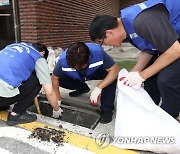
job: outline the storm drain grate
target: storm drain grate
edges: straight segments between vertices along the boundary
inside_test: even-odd
[[[61,106],[62,110],[63,108],[63,113],[62,117],[59,118],[60,120],[71,123],[75,125],[77,125],[92,129],[94,129],[97,125],[99,122],[100,117],[99,113],[95,111],[91,111],[77,107],[73,106],[67,105],[69,103],[65,102],[63,104],[63,100]],[[52,113],[52,109],[50,105],[47,101],[39,101],[39,105],[42,115],[46,116],[51,117]],[[33,106],[29,108],[29,111],[36,113],[37,113],[37,111],[35,107],[35,105],[33,105]]]

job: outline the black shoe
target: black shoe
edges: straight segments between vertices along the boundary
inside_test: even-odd
[[[3,106],[5,107],[0,107],[0,111],[4,111],[9,109],[11,107],[9,106]]]
[[[10,112],[8,115],[7,125],[12,126],[16,125],[17,124],[29,123],[34,121],[37,120],[37,116],[33,114],[33,115],[26,113],[28,112],[23,112],[23,113],[16,115],[12,115]]]
[[[101,115],[100,120],[99,122],[104,124],[108,123],[112,121],[112,118],[113,112],[109,110],[101,110],[100,117]]]
[[[85,93],[87,93],[91,90],[90,89],[88,86],[85,88],[78,89],[74,91],[69,93],[69,96],[72,97],[77,97]]]
[[[176,119],[180,124],[180,118],[177,117]]]

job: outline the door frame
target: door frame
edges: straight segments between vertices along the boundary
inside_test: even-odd
[[[13,13],[14,27],[15,37],[15,41],[16,43],[21,41],[20,32],[20,28],[19,13],[18,0],[12,0],[12,5]]]

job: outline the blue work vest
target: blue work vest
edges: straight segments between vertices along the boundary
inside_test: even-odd
[[[42,57],[38,51],[30,44],[26,43],[15,43],[5,47],[5,48],[0,51],[0,79],[7,83],[15,88],[19,86],[22,82],[28,79],[34,70],[36,61],[41,57]]]
[[[171,24],[179,36],[180,36],[180,0],[149,0],[139,4],[133,5],[120,11],[121,16],[124,26],[125,29],[127,33],[128,37],[133,43],[132,45],[136,46],[139,50],[144,51],[146,51],[151,54],[157,53],[157,52],[154,46],[149,42],[137,34],[134,28],[134,21],[138,14],[147,9],[158,4],[164,4],[169,12],[169,20]]]
[[[103,60],[102,49],[100,45],[92,43],[86,43],[86,46],[89,48],[90,56],[88,67],[86,72],[86,76],[84,77],[80,77],[80,76],[77,70],[73,68],[70,68],[70,67],[67,62],[66,57],[66,53],[68,49],[67,49],[61,54],[59,59],[60,61],[63,73],[64,73],[70,77],[75,80],[86,81],[86,80],[90,80],[92,75],[94,75],[97,70],[101,68],[103,64]]]

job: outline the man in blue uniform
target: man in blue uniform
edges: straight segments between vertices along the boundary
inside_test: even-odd
[[[75,90],[68,94],[72,97],[76,97],[81,95],[90,91],[90,90],[85,81],[92,80],[102,80],[95,88],[91,93],[90,100],[91,105],[97,105],[98,101],[101,95],[101,114],[100,123],[109,123],[112,119],[112,112],[114,108],[114,103],[116,88],[116,79],[119,71],[117,66],[114,61],[107,53],[102,50],[101,46],[97,44],[89,43],[78,42],[73,44],[61,54],[58,62],[57,63],[53,72],[52,79],[54,89],[58,100],[61,100],[60,92],[59,90],[59,86],[68,89]]]
[[[12,111],[8,115],[7,125],[13,125],[32,122],[37,119],[36,115],[29,114],[26,111],[32,104],[35,97],[39,92],[42,86],[50,103],[53,108],[53,117],[57,118],[60,116],[62,111],[58,104],[52,85],[47,63],[46,60],[48,55],[48,51],[45,45],[38,43],[33,44],[25,43],[15,43],[5,47],[5,48],[0,51],[0,109],[2,110],[6,108],[12,104],[14,104]]]
[[[160,95],[162,98],[162,103],[161,107],[172,116],[177,119],[180,109],[180,60],[180,46],[179,42],[180,34],[180,0],[149,0],[139,4],[133,5],[120,11],[120,18],[112,17],[114,16],[104,15],[98,16],[93,19],[90,26],[90,36],[92,40],[97,42],[115,46],[120,46],[123,40],[126,39],[134,46],[142,51],[138,59],[137,63],[129,74],[124,78],[123,82],[127,85],[132,86],[136,84],[140,84],[145,80],[145,88],[152,98],[157,105],[160,100]]]

